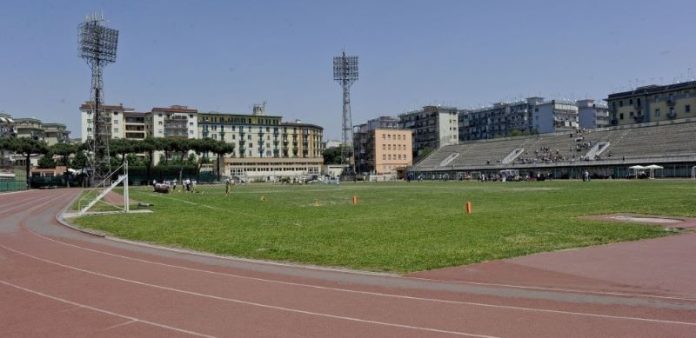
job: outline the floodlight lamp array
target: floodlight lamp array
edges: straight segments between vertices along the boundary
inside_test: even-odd
[[[358,56],[345,56],[345,54],[341,56],[334,57],[333,62],[334,80],[339,81],[354,81],[358,80]]]
[[[116,61],[118,38],[119,33],[118,30],[106,27],[102,24],[102,20],[93,19],[83,22],[79,27],[79,56],[89,62],[112,63]]]

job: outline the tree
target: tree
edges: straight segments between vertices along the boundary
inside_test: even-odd
[[[39,141],[27,138],[17,138],[12,140],[9,144],[10,150],[14,151],[23,155],[26,161],[25,165],[27,184],[27,188],[31,187],[30,186],[31,174],[31,156],[35,154],[46,154],[48,151],[48,147],[46,143],[42,141]]]
[[[216,168],[218,181],[221,180],[221,174],[223,162],[224,155],[230,153],[234,152],[234,144],[229,144],[223,141],[213,141],[214,146],[212,150],[216,155],[217,159],[217,164]]]
[[[151,181],[150,179],[151,177],[151,170],[154,165],[155,157],[154,151],[161,150],[162,146],[160,139],[148,137],[142,142],[140,146],[142,151],[148,153],[148,162],[146,174],[148,185]]]
[[[53,153],[49,150],[48,152],[41,157],[38,161],[38,167],[43,169],[54,168],[56,167],[56,163],[53,158]]]
[[[73,168],[82,170],[83,169],[88,167],[89,166],[89,162],[88,158],[83,150],[78,150],[75,154],[70,166]]]
[[[73,144],[63,143],[58,143],[50,146],[50,151],[54,154],[60,156],[59,161],[55,164],[67,166],[69,165],[69,159],[70,155],[76,153],[79,147]]]
[[[325,149],[323,153],[324,164],[341,164],[341,153],[343,146],[333,147]],[[347,146],[347,153],[348,157],[352,157],[353,149]],[[342,163],[345,164],[347,163]]]

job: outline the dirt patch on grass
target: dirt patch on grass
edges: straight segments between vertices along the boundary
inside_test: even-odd
[[[632,214],[610,214],[606,215],[599,215],[583,216],[579,218],[585,219],[602,221],[621,222],[635,223],[648,224],[661,225],[667,228],[678,229],[696,229],[696,218],[675,217],[667,216],[644,215]]]

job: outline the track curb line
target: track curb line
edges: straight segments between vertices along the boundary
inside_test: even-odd
[[[319,271],[344,273],[373,276],[390,277],[401,277],[404,275],[392,273],[376,272],[338,268],[325,267],[321,266],[297,264],[255,259],[232,256],[226,256],[183,248],[169,247],[146,242],[135,241],[112,236],[98,231],[83,228],[72,224],[63,217],[66,211],[80,195],[78,195],[70,201],[70,203],[57,214],[55,218],[57,222],[68,229],[86,234],[91,236],[105,239],[114,242],[127,244],[150,249],[161,250],[181,254],[187,254],[202,257],[226,260],[244,263],[260,264],[292,268],[309,269]]]
[[[90,230],[85,229],[72,224],[67,221],[64,216],[68,208],[73,205],[74,201],[81,197],[81,192],[69,202],[60,212],[56,214],[55,219],[59,224],[72,230],[80,232],[91,236],[103,238],[107,238],[106,234]]]

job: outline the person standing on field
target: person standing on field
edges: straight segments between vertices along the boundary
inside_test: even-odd
[[[227,178],[225,184],[225,195],[228,196],[231,186],[231,182],[229,178]]]

